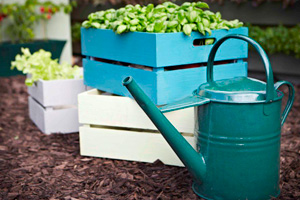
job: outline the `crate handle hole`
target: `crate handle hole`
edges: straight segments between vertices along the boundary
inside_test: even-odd
[[[216,39],[214,38],[203,38],[201,39],[195,39],[193,42],[193,46],[200,46],[213,45],[215,43]]]

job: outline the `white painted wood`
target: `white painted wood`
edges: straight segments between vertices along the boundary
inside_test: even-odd
[[[31,97],[32,97],[45,107],[53,106],[70,105],[77,105],[77,96],[79,93],[84,92],[86,87],[83,82],[83,79],[68,79],[66,80],[54,80],[48,81],[40,80],[36,82],[33,86],[29,87],[28,88],[28,92]]]
[[[56,133],[67,133],[78,132],[80,124],[79,125],[78,118],[78,110],[76,106],[65,106],[49,107],[45,108],[42,106],[36,101],[31,97],[29,95],[28,99],[29,109],[29,115],[31,119],[43,133],[47,134]]]
[[[83,124],[87,124],[107,126],[123,127],[143,129],[158,130],[151,121],[134,100],[128,97],[118,96],[113,96],[108,94],[104,95],[98,90],[94,89],[89,91],[78,94],[79,121]],[[164,114],[171,122],[180,132],[189,133],[194,133],[194,108],[190,108],[167,113]]]
[[[95,128],[86,126],[82,126],[80,129],[80,151],[81,155],[86,156],[90,156],[114,159],[126,160],[133,161],[148,162],[152,163],[158,159],[167,165],[183,166],[182,162],[179,159],[160,133],[150,132],[141,132],[134,130],[126,130],[102,128],[99,127]],[[196,145],[194,135],[188,134],[184,136],[186,140],[196,149]]]

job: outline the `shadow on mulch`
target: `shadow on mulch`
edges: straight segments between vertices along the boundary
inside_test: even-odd
[[[79,142],[78,133],[70,134],[59,134],[45,135],[40,132],[28,117],[27,90],[24,84],[24,77],[19,76],[10,78],[0,78],[0,199],[197,199],[191,188],[192,180],[185,168],[166,166],[158,161],[152,164],[85,157],[79,155]],[[300,199],[300,141],[299,137],[300,129],[300,85],[296,89],[296,100],[293,108],[282,130],[281,163],[281,194],[278,199]]]

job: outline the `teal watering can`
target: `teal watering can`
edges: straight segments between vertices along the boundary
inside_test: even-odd
[[[207,71],[207,82],[199,86],[191,96],[177,102],[165,106],[158,109],[135,82],[132,77],[128,77],[123,80],[123,84],[130,92],[140,106],[156,126],[191,174],[193,179],[193,190],[197,195],[206,199],[227,200],[245,199],[250,200],[263,200],[278,196],[280,192],[279,185],[280,155],[280,136],[281,128],[292,106],[294,98],[294,89],[291,83],[284,81],[280,81],[274,84],[273,73],[267,55],[259,44],[247,36],[239,35],[229,35],[219,40],[213,47],[208,58]],[[267,83],[251,78],[243,77],[213,81],[213,65],[216,52],[220,45],[228,39],[239,39],[250,43],[259,53],[264,63]],[[162,113],[181,109],[195,106],[195,133],[197,140],[197,151],[190,145]],[[289,95],[286,107],[281,115],[281,106],[283,95],[278,89],[281,85],[287,85],[289,89]]]

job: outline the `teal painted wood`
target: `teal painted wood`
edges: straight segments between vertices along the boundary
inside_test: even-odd
[[[131,32],[119,35],[115,34],[112,30],[96,29],[88,29],[82,28],[81,31],[82,53],[83,55],[107,59],[136,64],[154,67],[164,67],[178,65],[207,62],[208,55],[213,45],[201,46],[193,46],[194,39],[213,38],[217,40],[229,34],[239,34],[248,35],[248,28],[242,26],[242,28],[226,30],[213,30],[211,36],[204,36],[197,32],[192,32],[191,37],[187,36],[182,33],[155,33]],[[219,49],[215,61],[217,61],[244,58],[248,58],[248,46],[246,42],[238,40],[229,40]]]
[[[156,73],[149,71],[122,66],[95,61],[87,59],[83,59],[84,79],[84,84],[88,86],[96,88],[100,90],[119,95],[125,96],[129,96],[129,92],[122,85],[122,80],[127,76],[131,75],[135,77],[138,82],[143,83],[143,88],[147,94],[149,94],[152,98],[153,101],[157,95],[156,90],[157,86],[157,82]]]
[[[161,105],[174,102],[192,94],[193,90],[201,84],[206,82],[206,67],[202,67],[186,69],[165,71],[149,71],[112,64],[104,63],[87,59],[83,59],[84,73],[84,81],[86,85],[105,91],[124,96],[131,96],[127,89],[121,85],[123,79],[128,76],[132,76],[150,98],[156,105]],[[214,67],[215,77],[216,80],[231,78],[237,76],[247,76],[247,62],[239,62],[230,64],[218,65]]]

